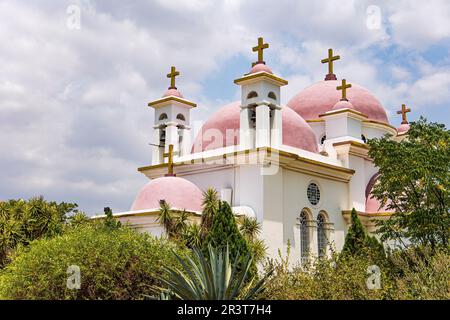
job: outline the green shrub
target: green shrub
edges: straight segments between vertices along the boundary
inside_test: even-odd
[[[380,268],[380,289],[371,289],[366,285],[369,277],[368,267],[374,265],[373,257],[361,255],[334,255],[330,260],[318,259],[309,266],[305,267],[295,266],[289,266],[288,258],[267,262],[266,267],[275,268],[275,272],[266,285],[265,291],[258,297],[263,299],[284,300],[341,300],[384,299],[450,299],[450,268],[448,262],[450,258],[448,251],[442,250],[434,253],[430,248],[411,248],[405,251],[399,250],[392,253],[382,260],[374,264]]]
[[[170,242],[124,227],[112,229],[105,226],[88,224],[73,228],[62,235],[49,239],[42,239],[32,242],[28,248],[19,248],[12,262],[0,273],[0,298],[7,299],[142,299],[144,294],[148,294],[150,286],[161,285],[156,276],[160,274],[163,266],[178,266],[171,249],[183,254],[183,250],[177,248]],[[81,289],[68,289],[67,280],[70,275],[67,270],[72,265],[80,266],[81,275]]]
[[[46,201],[41,197],[35,197],[27,201],[22,199],[0,202],[0,269],[9,262],[9,255],[17,246],[26,245],[33,240],[45,237],[51,237],[62,233],[67,219],[67,215],[71,213],[78,213],[76,204],[70,203],[59,203]]]

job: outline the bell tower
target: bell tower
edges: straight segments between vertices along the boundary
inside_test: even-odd
[[[191,144],[190,109],[196,107],[196,104],[185,99],[175,86],[175,77],[181,74],[173,65],[171,71],[167,76],[170,80],[170,86],[161,98],[147,104],[155,109],[154,132],[152,142],[152,165],[159,164],[164,162],[164,154],[169,152],[169,146],[172,145],[173,151],[178,157],[189,153],[190,145]]]
[[[260,37],[257,46],[253,48],[253,51],[258,53],[258,60],[252,64],[251,72],[234,81],[236,84],[241,86],[240,136],[240,149],[251,149],[261,147],[279,147],[282,143],[282,107],[280,103],[280,91],[281,86],[287,85],[287,81],[274,75],[270,68],[266,66],[263,56],[263,50],[270,46]]]

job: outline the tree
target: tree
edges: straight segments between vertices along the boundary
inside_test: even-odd
[[[219,208],[219,200],[218,195],[216,190],[212,188],[208,188],[203,194],[203,200],[202,204],[203,208],[201,220],[201,228],[202,238],[204,239],[212,226],[214,217],[217,213]]]
[[[231,256],[233,260],[239,255],[244,256],[249,252],[249,248],[245,239],[238,229],[234,215],[228,203],[224,201],[219,201],[219,206],[218,211],[213,220],[211,228],[203,244],[204,250],[206,252],[209,245],[215,248],[223,249],[229,246]]]
[[[261,225],[255,218],[251,218],[247,216],[244,216],[241,223],[240,228],[241,233],[251,242],[253,242],[258,235],[260,234],[261,230]]]
[[[380,204],[395,212],[389,220],[377,222],[382,240],[393,240],[402,246],[406,246],[410,243],[414,245],[448,246],[450,233],[450,193],[450,133],[443,124],[430,123],[421,117],[419,121],[411,123],[407,138],[399,142],[392,140],[389,135],[379,139],[373,139],[368,142],[370,148],[369,155],[379,169],[379,177],[372,191],[374,197],[382,203]]]
[[[62,233],[67,219],[67,215],[71,213],[77,213],[77,205],[73,203],[67,203],[63,202],[59,203],[45,201],[43,197],[33,197],[27,201],[22,199],[0,202],[0,268],[7,263],[9,254],[19,245],[27,245],[32,241],[44,237],[52,237]]]
[[[344,257],[348,255],[368,255],[374,257],[379,257],[384,256],[384,248],[375,237],[369,236],[365,230],[359,218],[355,209],[353,208],[351,212],[351,225],[346,236],[344,245],[341,254]]]
[[[112,210],[108,207],[105,207],[104,210],[106,217],[104,221],[104,225],[108,228],[113,229],[117,229],[121,227],[121,225],[120,221],[119,221],[114,218]]]
[[[239,269],[237,265],[239,259],[232,260],[227,246],[221,249],[213,248],[210,244],[207,248],[209,254],[206,254],[196,247],[193,251],[193,258],[188,257],[185,259],[175,254],[183,268],[164,267],[167,277],[159,279],[169,288],[163,290],[179,299],[188,300],[232,300],[240,298],[246,300],[252,299],[262,291],[265,283],[271,272],[267,273],[263,278],[256,283],[255,278],[250,275],[250,270],[252,263],[252,258],[249,253],[243,258],[243,262]]]
[[[160,206],[159,215],[157,219],[157,220],[164,228],[169,238],[173,235],[172,231],[174,227],[175,222],[170,205],[164,200],[160,200]]]

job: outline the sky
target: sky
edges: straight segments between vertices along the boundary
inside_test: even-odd
[[[74,202],[89,215],[100,213],[107,205],[117,212],[129,209],[138,191],[148,180],[136,168],[150,164],[153,110],[147,107],[147,103],[160,97],[169,84],[166,75],[173,64],[181,71],[176,85],[186,98],[199,104],[191,113],[193,121],[203,121],[222,105],[239,98],[239,89],[232,81],[248,72],[255,55],[251,50],[260,35],[271,45],[265,52],[265,60],[275,73],[290,81],[281,93],[283,103],[306,87],[324,78],[327,67],[319,62],[326,57],[328,47],[341,56],[334,69],[337,76],[366,87],[382,102],[393,125],[398,126],[402,118],[396,114],[403,102],[413,110],[408,114],[410,122],[423,116],[432,121],[450,125],[450,0],[355,1],[350,0],[278,1],[247,0],[243,1],[162,0],[125,2],[117,0],[64,1],[17,1],[0,0],[0,152],[0,200],[43,195],[48,200]]]

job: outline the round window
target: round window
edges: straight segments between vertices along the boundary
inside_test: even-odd
[[[318,185],[315,183],[310,183],[307,189],[307,196],[309,201],[312,205],[316,205],[319,203],[320,199],[320,191]]]

